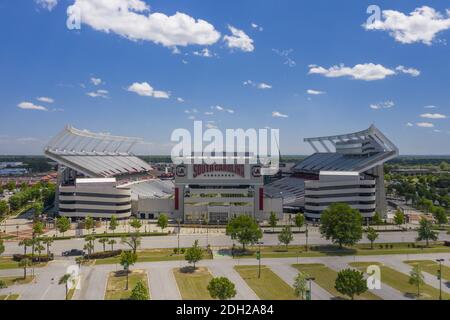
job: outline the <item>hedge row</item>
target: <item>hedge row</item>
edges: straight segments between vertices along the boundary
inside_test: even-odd
[[[129,236],[136,234],[134,233],[100,233],[98,234],[92,234],[96,237],[94,238],[112,238],[131,237]],[[153,233],[138,233],[139,237],[143,237],[162,236],[166,236],[169,234],[167,233],[163,233],[155,232]],[[89,236],[90,234],[86,235],[83,235],[83,237]]]
[[[13,257],[13,261],[20,262],[21,260],[26,258],[35,263],[36,262],[48,262],[54,260],[54,255],[52,254],[49,255],[51,256],[43,255],[40,256],[36,255],[33,256],[30,254],[25,255],[21,254],[14,254]]]
[[[85,257],[91,259],[103,259],[115,257],[121,255],[122,251],[123,250],[116,250],[112,251],[96,252],[89,255],[86,254]]]

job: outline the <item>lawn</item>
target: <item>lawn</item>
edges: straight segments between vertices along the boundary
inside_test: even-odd
[[[411,260],[409,261],[403,261],[406,263],[412,266],[419,265],[421,270],[430,274],[434,276],[438,276],[439,267],[439,263],[435,261],[429,260]],[[450,267],[446,266],[447,265],[442,265],[442,276],[443,280],[445,280],[450,281]]]
[[[13,260],[12,257],[0,257],[0,270],[9,269],[15,269],[20,268],[19,265],[19,263]],[[44,267],[48,264],[46,263],[35,263],[34,266],[36,268]]]
[[[450,247],[444,245],[440,243],[430,245],[430,248],[418,247],[414,248],[411,243],[393,243],[389,244],[374,244],[374,249],[371,249],[370,244],[358,244],[352,247],[345,247],[341,249],[338,246],[334,245],[309,246],[309,250],[307,252],[305,246],[289,246],[286,250],[286,246],[273,246],[261,247],[262,256],[268,258],[306,257],[340,256],[344,256],[363,255],[361,256],[376,255],[405,254],[443,253],[450,252]],[[247,252],[245,254],[238,256],[236,254],[235,258],[243,258],[254,257],[259,247],[249,247]]]
[[[150,249],[146,250],[137,251],[138,255],[138,259],[137,262],[147,262],[168,261],[172,261],[185,260],[184,254],[174,254],[173,249]],[[96,265],[112,264],[116,264],[120,263],[120,257],[121,256],[103,259],[97,259],[95,262]],[[211,259],[213,258],[204,251],[203,259]]]
[[[126,284],[126,273],[122,271],[115,272],[111,272],[108,277],[107,285],[105,295],[105,300],[127,300],[130,296],[133,289],[138,281],[142,281],[148,289],[148,284],[147,273],[142,270],[134,270],[130,271],[129,278],[129,286],[128,290],[125,290]]]
[[[338,292],[335,288],[335,283],[338,273],[335,271],[322,264],[296,264],[292,266],[300,271],[305,273],[310,276],[315,278],[315,283],[335,297],[339,299],[347,299],[349,298]],[[380,300],[381,298],[369,291],[368,291],[363,294],[359,296],[355,296],[355,300]]]
[[[27,276],[25,280],[23,277],[0,277],[0,281],[3,281],[8,287],[14,285],[18,285],[27,284],[33,281],[34,277],[32,276]]]
[[[376,262],[360,262],[358,263],[350,263],[350,265],[364,272],[365,272],[369,265],[376,265],[380,266],[381,274],[381,281],[391,287],[403,293],[405,296],[417,298],[417,287],[408,283],[409,279],[408,275]],[[432,299],[437,300],[439,297],[439,290],[426,284],[421,287],[421,294],[420,299]],[[443,293],[443,299],[450,299],[450,295],[444,292]]]
[[[261,278],[258,278],[258,266],[236,266],[235,269],[261,300],[293,300],[297,299],[291,286],[285,282],[266,266],[261,266]]]
[[[15,294],[12,294],[8,295],[0,295],[0,301],[5,300],[18,300],[20,296],[21,295]]]
[[[173,271],[181,296],[183,300],[212,300],[212,299],[207,289],[208,284],[213,278],[213,277],[207,268],[198,267],[195,271],[191,272],[191,268],[187,267],[187,268],[178,269],[174,269]]]

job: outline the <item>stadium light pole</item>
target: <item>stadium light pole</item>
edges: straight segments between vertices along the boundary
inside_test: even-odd
[[[444,262],[444,259],[438,259],[435,261],[439,262],[438,278],[439,282],[439,289],[440,291],[439,296],[439,300],[442,300],[442,262]]]
[[[262,278],[261,277],[261,245],[265,243],[263,242],[258,242],[259,248],[257,255],[258,263],[258,279]]]

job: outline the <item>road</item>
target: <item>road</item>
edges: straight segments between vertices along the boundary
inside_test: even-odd
[[[37,278],[35,282],[27,285],[15,286],[5,289],[0,289],[0,294],[19,293],[22,299],[44,300],[64,299],[64,286],[57,284],[58,279],[64,274],[67,267],[74,262],[70,259],[58,259],[44,268],[36,269]],[[444,265],[449,266],[450,253],[434,254],[400,255],[379,256],[331,257],[301,258],[299,263],[321,263],[337,271],[349,267],[350,262],[381,262],[405,274],[409,273],[411,267],[403,262],[407,260],[426,260],[445,259]],[[173,275],[172,269],[186,265],[186,262],[170,261],[156,262],[139,263],[133,266],[133,269],[145,270],[149,276],[150,292],[153,300],[180,300],[180,294]],[[74,300],[102,300],[104,296],[108,274],[119,269],[119,265],[100,265],[96,266],[82,266],[81,289],[76,291]],[[258,298],[250,287],[241,278],[233,268],[237,265],[257,265],[255,259],[219,259],[201,261],[200,266],[207,267],[214,276],[225,276],[229,278],[235,283],[237,292],[236,298],[246,300],[254,300]],[[291,265],[297,263],[297,258],[284,258],[276,259],[263,257],[262,264],[268,267],[287,283],[291,285],[297,272]],[[383,299],[392,300],[402,300],[411,299],[398,291],[382,283],[382,289],[372,291]],[[312,287],[312,300],[322,300],[335,299],[328,292],[313,282]],[[0,270],[0,276],[22,276],[22,270],[16,269],[14,270]],[[425,273],[425,282],[434,287],[439,289],[438,282],[429,274]],[[444,284],[442,289],[446,292],[450,292],[449,284]]]
[[[232,246],[233,242],[229,237],[223,234],[220,235],[216,234],[204,235],[206,234],[182,234],[180,237],[180,247],[191,247],[195,240],[199,240],[200,247],[209,244],[214,247],[228,247]],[[165,236],[143,237],[141,243],[140,249],[163,248],[176,248],[178,244],[178,239],[177,235]],[[374,243],[416,242],[417,232],[413,231],[408,231],[406,232],[380,232],[379,239]],[[51,250],[56,256],[60,256],[63,251],[73,249],[83,249],[85,243],[83,238],[75,238],[75,239],[55,241],[52,245]],[[313,230],[309,232],[308,243],[311,245],[319,245],[330,244],[330,241],[323,238],[317,230]],[[23,247],[20,247],[16,241],[5,241],[5,251],[4,255],[10,255],[23,252]],[[279,245],[278,235],[274,234],[264,234],[263,241],[265,245]],[[305,234],[294,234],[294,240],[290,245],[304,245],[306,240]],[[439,236],[439,241],[450,241],[450,236],[442,231]],[[114,248],[121,249],[127,249],[126,245],[120,244],[120,239],[116,239],[118,243]],[[103,250],[103,246],[96,241],[94,250],[99,251]],[[360,243],[369,243],[365,236]]]

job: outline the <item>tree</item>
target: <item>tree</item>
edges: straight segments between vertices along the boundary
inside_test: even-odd
[[[288,248],[288,246],[293,240],[294,239],[293,234],[290,227],[284,227],[281,232],[278,236],[278,240],[286,246],[286,251]]]
[[[433,211],[433,215],[440,227],[443,223],[444,224],[448,223],[448,217],[446,211],[446,209],[442,207],[435,207]]]
[[[404,213],[400,210],[397,210],[395,215],[394,218],[394,223],[398,226],[400,226],[404,224],[405,222],[405,217]]]
[[[85,229],[89,231],[90,230],[94,228],[94,221],[92,217],[88,216],[85,219]]]
[[[213,278],[209,283],[207,287],[208,292],[209,291],[210,295],[213,299],[226,300],[228,300],[236,296],[237,293],[235,287],[234,283],[229,280],[228,278],[224,277],[216,277],[218,278]]]
[[[114,214],[111,218],[109,225],[109,229],[113,231],[113,235],[116,229],[119,225],[119,221],[118,223],[117,218]]]
[[[228,223],[226,230],[226,234],[230,236],[234,240],[236,240],[243,245],[243,250],[245,250],[247,244],[253,244],[263,237],[262,232],[257,223],[253,219],[252,217],[245,215],[241,215],[234,218]]]
[[[425,284],[424,280],[424,276],[420,269],[420,268],[419,264],[418,264],[414,266],[410,273],[409,284],[413,285],[417,287],[417,296],[420,297],[420,287]]]
[[[39,263],[41,260],[41,252],[46,249],[45,248],[44,245],[43,247],[39,239],[36,239],[35,249],[38,253],[38,259]]]
[[[5,252],[5,247],[3,242],[4,241],[0,239],[0,255],[3,254],[4,250]]]
[[[336,203],[330,206],[325,210],[323,212],[321,216],[321,221],[320,232],[326,239],[338,244],[341,249],[345,245],[353,245],[361,240],[363,232],[362,227],[362,217],[358,210],[351,208],[348,204]]]
[[[70,229],[71,225],[70,219],[67,217],[61,217],[56,219],[56,226],[59,232],[63,234],[63,238],[65,233],[66,232]]]
[[[133,289],[129,299],[132,300],[149,300],[149,293],[147,288],[143,282],[139,280]]]
[[[31,266],[32,264],[31,260],[28,258],[24,258],[19,261],[19,265],[18,266],[24,270],[24,279],[26,279],[27,275],[27,268]]]
[[[370,226],[367,230],[367,238],[371,243],[371,249],[373,249],[373,244],[375,240],[379,237],[379,235],[375,229],[371,227]]]
[[[355,295],[359,295],[362,294],[368,290],[366,281],[362,272],[356,270],[350,269],[346,269],[339,272],[336,279],[335,284],[335,289],[342,294],[348,296],[352,301]]]
[[[164,214],[162,214],[158,217],[157,224],[162,230],[164,233],[164,229],[167,228],[168,224],[168,217]]]
[[[199,247],[198,242],[196,239],[192,247],[187,249],[185,255],[185,260],[189,262],[187,263],[193,264],[194,269],[196,269],[196,263],[202,259],[203,255],[203,250]]]
[[[271,212],[270,215],[269,220],[269,224],[272,228],[273,230],[274,232],[274,230],[277,225],[278,219],[275,212]]]
[[[46,246],[47,253],[47,257],[50,258],[50,248],[54,241],[54,239],[50,237],[44,237],[42,240],[42,241]]]
[[[85,243],[84,248],[84,249],[88,251],[88,256],[90,259],[91,254],[94,252],[95,248],[94,242],[96,238],[95,237],[94,235],[87,235],[85,238],[86,245]]]
[[[35,221],[33,225],[33,236],[39,236],[43,234],[44,233],[45,225],[40,221]]]
[[[19,242],[19,246],[23,246],[24,248],[24,255],[27,255],[27,247],[31,247],[33,244],[33,240],[31,239],[25,239]]]
[[[418,231],[418,236],[417,241],[426,241],[426,246],[428,247],[429,246],[429,242],[430,240],[434,241],[438,240],[438,233],[432,229],[432,223],[428,220],[424,218],[422,218],[420,222],[419,228]]]
[[[302,226],[303,226],[305,222],[305,218],[303,214],[299,213],[297,213],[294,220],[295,224],[299,229],[300,232]]]
[[[139,246],[140,246],[141,242],[141,238],[136,234],[134,234],[127,238],[125,237],[124,236],[121,240],[122,243],[127,245],[132,249],[133,253],[136,253]]]
[[[293,287],[294,287],[294,295],[303,300],[305,299],[306,292],[308,291],[308,275],[302,272],[299,272],[295,279]]]
[[[61,285],[65,285],[65,300],[68,300],[68,284],[71,277],[71,275],[69,274],[65,274],[59,279],[58,284]]]
[[[441,163],[439,167],[440,167],[440,170],[445,171],[449,171],[450,169],[450,164],[444,161],[442,162]]]
[[[36,218],[38,217],[43,213],[44,207],[42,202],[39,202],[35,203],[33,207],[34,209],[34,217]]]
[[[142,226],[142,224],[140,220],[135,217],[133,218],[129,221],[129,225],[133,228],[135,229],[135,233],[139,233],[140,229]]]
[[[102,238],[98,240],[100,244],[101,243],[103,246],[103,251],[106,252],[106,245],[109,241],[109,239],[107,238]]]
[[[108,245],[112,246],[111,247],[111,251],[114,251],[114,244],[116,244],[116,240],[112,239],[108,241]]]
[[[4,216],[8,214],[9,212],[9,206],[7,202],[3,200],[0,200],[0,216]]]
[[[378,225],[382,224],[382,220],[380,214],[377,212],[376,211],[373,217],[372,216],[372,221],[374,225]]]

